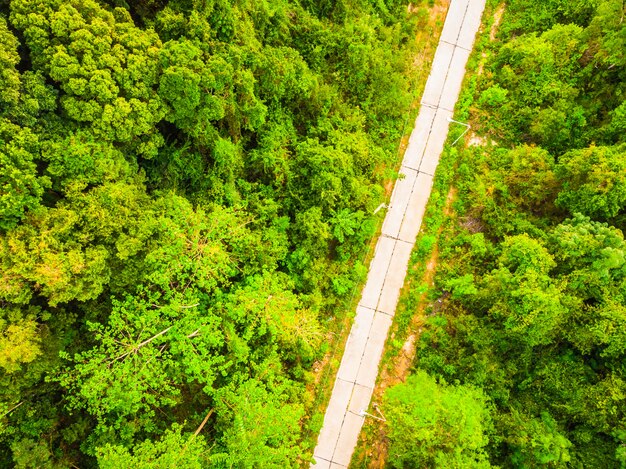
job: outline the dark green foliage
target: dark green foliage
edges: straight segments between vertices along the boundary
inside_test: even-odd
[[[494,426],[485,450],[491,464],[505,468],[562,467],[607,468],[624,467],[624,429],[626,425],[626,350],[625,346],[626,316],[625,167],[623,94],[626,81],[622,44],[626,30],[624,2],[609,0],[582,2],[516,0],[508,3],[499,39],[488,46],[485,73],[479,77],[474,118],[486,137],[485,144],[464,149],[460,154],[456,180],[458,217],[444,228],[433,298],[439,298],[419,343],[416,376],[409,379],[400,401],[394,388],[389,394],[392,444],[405,444],[406,428],[417,423],[398,419],[427,384],[412,382],[427,376],[484,392]],[[456,467],[435,462],[432,467]]]
[[[0,467],[295,467],[309,461],[311,450],[303,439],[313,400],[306,389],[312,363],[321,357],[326,319],[343,314],[342,306],[364,274],[363,251],[375,228],[372,212],[383,199],[382,173],[395,164],[397,146],[410,99],[408,72],[415,18],[402,2],[197,1],[177,0],[110,1],[12,0],[0,4]],[[193,434],[207,415],[201,436]]]
[[[563,155],[555,169],[563,187],[558,196],[556,203],[572,213],[578,212],[599,219],[605,220],[615,218],[626,206],[626,161],[624,157],[626,146],[610,147],[593,147],[569,152]]]

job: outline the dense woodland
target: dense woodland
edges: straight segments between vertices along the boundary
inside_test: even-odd
[[[359,259],[376,226],[372,212],[385,198],[382,182],[390,178],[398,161],[397,148],[412,96],[407,70],[412,60],[413,38],[428,5],[410,9],[400,0],[0,0],[0,468],[119,468],[294,467],[309,462],[320,418],[312,419],[314,395],[307,390],[313,361],[324,356],[327,330],[366,271]]]
[[[439,245],[439,266],[432,298],[434,302],[419,342],[414,372],[404,383],[390,390],[384,398],[391,444],[388,462],[391,467],[502,468],[570,467],[575,468],[626,468],[626,182],[626,6],[622,0],[511,0],[507,5],[497,37],[483,51],[487,57],[484,68],[468,81],[468,89],[476,89],[470,118],[481,139],[459,153],[456,169],[456,218],[445,227]]]

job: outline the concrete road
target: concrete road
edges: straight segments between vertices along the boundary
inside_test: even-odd
[[[436,168],[447,137],[448,127],[461,87],[467,62],[485,5],[485,0],[452,0],[449,9],[422,99],[422,105],[403,160],[400,172],[404,176],[397,180],[374,255],[338,373],[314,454],[315,462],[311,467],[318,469],[336,469],[348,466],[369,406],[384,346],[404,281],[410,256],[420,227],[430,193]]]

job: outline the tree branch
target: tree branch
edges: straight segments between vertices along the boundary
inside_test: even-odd
[[[214,408],[212,408],[207,414],[202,422],[199,427],[195,431],[193,436],[195,437],[200,433],[203,428],[214,411]]]
[[[170,326],[157,334],[150,338],[145,340],[136,346],[131,350],[115,358],[115,360],[119,360],[131,354],[131,353],[135,353],[141,348],[157,338],[168,332],[174,326]]]
[[[19,407],[25,402],[23,401],[22,401],[15,405],[3,414],[2,413],[2,417],[6,416],[13,411]]]

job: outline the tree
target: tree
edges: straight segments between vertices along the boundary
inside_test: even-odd
[[[16,0],[11,3],[11,20],[16,27],[23,32],[33,55],[33,62],[57,83],[62,91],[59,102],[69,118],[81,123],[87,124],[98,138],[114,142],[129,142],[145,136],[138,150],[147,156],[152,156],[162,140],[160,134],[154,132],[154,127],[164,116],[164,108],[155,88],[158,82],[159,65],[158,56],[162,45],[157,35],[153,31],[136,28],[128,12],[120,7],[111,13],[92,0],[85,2],[61,2],[57,0]]]
[[[168,112],[165,118],[190,135],[202,139],[204,133],[209,133],[204,138],[212,136],[216,132],[212,125],[225,117],[225,96],[232,86],[234,72],[231,65],[218,55],[206,55],[198,45],[188,39],[166,41],[160,52],[160,63],[162,70],[159,80],[158,96],[163,100]]]
[[[29,129],[20,127],[0,118],[0,230],[5,231],[15,226],[25,215],[29,211],[38,207],[42,196],[46,188],[50,186],[49,178],[39,175],[36,163],[40,145],[39,138]]]
[[[301,403],[289,403],[288,396],[291,391],[285,383],[275,382],[271,387],[253,379],[243,382],[239,386],[225,388],[218,393],[218,413],[221,417],[218,421],[217,426],[226,426],[221,443],[222,448],[236,467],[248,468],[250,467],[287,468],[297,467],[303,452],[298,443],[300,432],[298,423],[303,415],[303,407]]]
[[[511,446],[511,461],[516,467],[525,468],[545,466],[556,467],[568,467],[567,463],[571,460],[568,449],[573,445],[558,429],[558,424],[548,412],[542,412],[539,418],[531,418],[518,411],[513,410],[510,415],[505,417],[509,433],[506,438],[506,443]]]
[[[572,143],[577,145],[584,140],[583,135],[587,125],[586,112],[575,102],[580,92],[578,88],[579,60],[582,56],[586,46],[582,28],[574,24],[557,24],[541,34],[534,32],[520,35],[503,44],[492,64],[495,81],[482,100],[493,99],[489,94],[499,90],[500,95],[506,92],[507,99],[498,107],[493,110],[493,126],[503,130],[507,139],[514,143],[536,143],[552,152],[562,152]]]
[[[607,292],[619,287],[625,276],[626,246],[622,233],[617,229],[606,224],[592,221],[587,217],[577,214],[572,219],[566,220],[554,228],[549,237],[549,246],[558,262],[557,271],[567,278],[567,285],[568,289],[574,290],[578,296],[585,300],[593,299],[600,300]]]
[[[221,320],[209,312],[203,312],[198,303],[187,304],[195,299],[189,293],[165,304],[153,304],[154,295],[147,292],[144,295],[113,302],[113,310],[106,325],[94,323],[89,324],[97,344],[94,348],[71,357],[64,355],[73,362],[58,378],[61,385],[68,390],[67,406],[71,409],[84,409],[99,420],[99,432],[104,433],[112,429],[120,432],[127,440],[140,430],[152,430],[159,426],[153,421],[156,410],[178,405],[183,384],[194,382],[210,389],[219,373],[228,368],[220,352],[225,340],[219,325]]]
[[[37,324],[34,317],[21,318],[17,320],[10,317],[21,316],[12,311],[1,311],[3,319],[0,323],[3,327],[0,337],[0,365],[6,373],[10,374],[20,370],[22,365],[34,361],[41,353],[40,341],[41,339],[37,332]]]
[[[400,468],[415,467],[461,467],[484,468],[491,467],[485,452],[485,447],[489,441],[488,435],[491,430],[491,420],[487,399],[481,391],[470,386],[449,385],[444,382],[439,383],[421,369],[407,378],[405,383],[397,385],[387,391],[384,400],[384,412],[388,420],[390,444],[388,461],[394,467]]]
[[[626,162],[623,157],[625,147],[600,147],[592,146],[586,149],[570,151],[561,157],[555,169],[556,173],[563,187],[558,196],[556,203],[573,214],[577,212],[601,220],[605,220],[615,217],[626,205]]]
[[[588,33],[596,51],[594,59],[597,65],[601,65],[610,69],[615,67],[622,68],[626,63],[626,57],[624,50],[626,47],[626,28],[622,21],[624,5],[618,0],[604,0],[598,2],[596,13],[589,26]]]
[[[18,64],[20,59],[17,49],[19,42],[7,27],[6,21],[4,17],[0,17],[0,76],[2,80],[3,86],[0,92],[0,101],[3,105],[3,108],[7,107],[14,106],[18,103],[21,82],[19,73],[16,69],[16,65]]]
[[[281,353],[295,361],[307,361],[315,357],[315,351],[321,343],[322,335],[314,310],[310,310],[302,305],[299,297],[292,292],[293,286],[286,275],[276,272],[272,274],[265,272],[261,275],[247,277],[246,284],[233,291],[222,306],[222,314],[230,319],[236,327],[237,334],[244,339],[248,352],[237,360],[244,362],[248,360],[248,354],[262,350],[268,344],[277,343],[281,348]]]
[[[516,342],[526,344],[531,347],[552,342],[569,314],[563,303],[562,286],[550,278],[549,273],[556,265],[553,258],[542,244],[526,235],[519,235],[505,239],[498,261],[498,268],[484,278],[484,289],[479,294],[484,302],[489,305],[489,312],[496,320],[501,321],[506,331]]]
[[[79,192],[85,192],[88,188],[108,183],[125,181],[132,182],[137,170],[136,166],[124,156],[120,150],[110,143],[97,140],[90,133],[83,131],[78,131],[58,140],[46,143],[42,150],[42,159],[48,162],[46,173],[51,180],[54,189],[75,197]]]
[[[182,427],[174,424],[171,429],[167,430],[159,440],[146,440],[136,445],[130,450],[123,446],[107,445],[98,449],[98,466],[103,469],[115,469],[120,467],[129,466],[139,469],[165,469],[175,467],[183,469],[200,469],[210,464],[211,458],[207,453],[210,451],[203,437],[194,435],[187,436],[182,433]]]

